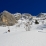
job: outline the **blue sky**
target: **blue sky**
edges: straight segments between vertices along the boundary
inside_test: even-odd
[[[45,12],[46,14],[46,0],[0,0],[0,12],[3,12],[1,11],[6,10],[12,13],[17,13],[15,12],[24,13],[29,13],[33,15],[36,15],[42,12]]]

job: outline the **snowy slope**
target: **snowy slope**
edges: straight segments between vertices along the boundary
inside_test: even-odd
[[[32,25],[30,25],[30,31],[26,31],[25,27],[25,23],[26,23],[28,22],[24,19],[25,20],[20,21],[22,20],[17,21],[20,23],[17,23],[17,24],[13,26],[9,26],[10,30],[10,32],[6,32],[8,31],[8,26],[5,27],[1,26],[0,27],[0,46],[46,46],[46,24],[43,24],[41,23],[37,25],[38,24],[34,24],[34,21]]]
[[[25,32],[21,32],[15,33],[16,32],[12,33],[8,33],[0,35],[0,46],[46,46],[46,33],[42,33],[35,31],[29,31]]]

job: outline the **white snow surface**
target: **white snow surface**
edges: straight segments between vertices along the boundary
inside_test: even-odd
[[[24,24],[25,20],[21,21],[21,20],[18,21],[19,23],[15,25],[13,26],[9,26],[10,30],[10,32],[8,32],[8,26],[5,27],[1,26],[0,27],[0,46],[46,46],[46,24],[37,24],[39,25],[35,24],[30,25],[31,27],[30,26],[30,31],[26,31],[25,26]],[[19,21],[20,21],[21,22],[19,22]],[[18,26],[19,25],[21,26]]]

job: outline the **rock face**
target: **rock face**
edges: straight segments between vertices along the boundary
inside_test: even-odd
[[[8,12],[8,11],[4,11],[0,13],[0,20],[1,22],[0,23],[2,23],[2,25],[7,25],[11,26],[15,24],[16,22],[17,24],[17,22],[14,15]]]

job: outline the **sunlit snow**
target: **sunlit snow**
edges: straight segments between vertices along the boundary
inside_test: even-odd
[[[8,26],[5,27],[1,26],[0,27],[0,46],[46,46],[46,24],[40,23],[43,21],[39,21],[39,24],[35,24],[33,21],[32,24],[30,26],[30,31],[26,31],[26,26],[25,25],[27,21],[23,20],[18,20],[18,23],[13,26],[9,26],[10,32],[8,32]],[[31,22],[31,21],[30,20],[30,22]]]

